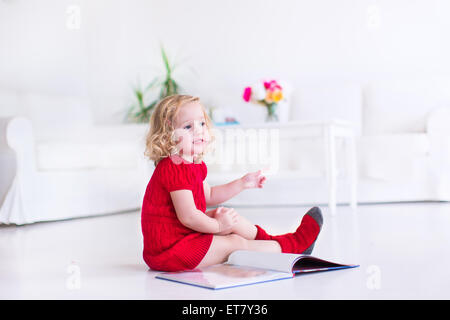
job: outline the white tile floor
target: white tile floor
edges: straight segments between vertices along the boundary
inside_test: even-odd
[[[353,212],[347,207],[339,207],[336,217],[330,217],[327,208],[323,209],[325,221],[324,226],[313,255],[342,262],[361,264],[359,268],[298,276],[291,280],[286,280],[216,291],[154,279],[156,272],[149,271],[141,259],[142,241],[140,226],[140,216],[138,212],[21,226],[0,226],[0,299],[235,299],[450,299],[450,203],[408,203],[408,204],[359,205],[357,212]],[[238,212],[275,234],[293,231],[307,208],[303,207],[237,208]]]

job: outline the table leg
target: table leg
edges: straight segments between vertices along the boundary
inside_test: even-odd
[[[336,167],[336,146],[334,128],[331,124],[325,127],[325,143],[326,165],[326,171],[328,187],[329,199],[329,209],[332,215],[335,215],[336,211],[336,180],[337,176]]]
[[[357,205],[357,186],[358,174],[357,163],[356,148],[356,144],[354,135],[347,138],[347,155],[348,171],[350,182],[350,205],[352,209],[356,209]]]

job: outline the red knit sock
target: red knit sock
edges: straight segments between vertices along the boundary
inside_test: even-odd
[[[257,227],[257,234],[255,238],[255,240],[272,240],[272,236],[266,233],[267,232],[258,225],[254,225]]]
[[[279,243],[283,253],[305,253],[310,254],[315,242],[321,230],[323,219],[319,208],[315,207],[307,212],[303,217],[300,225],[295,232],[276,236],[272,236],[268,234],[258,225],[256,225],[258,231],[255,240],[274,240]]]

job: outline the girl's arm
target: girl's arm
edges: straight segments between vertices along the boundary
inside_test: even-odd
[[[230,199],[238,194],[245,189],[244,187],[242,179],[237,179],[233,181],[223,185],[213,186],[215,187],[210,187],[206,180],[203,182],[206,204],[206,206],[214,206],[224,202]]]
[[[261,170],[255,171],[257,172],[248,173],[242,177],[226,184],[212,187],[208,186],[210,185],[205,180],[203,184],[206,203],[207,206],[214,206],[224,202],[230,199],[238,194],[245,189],[254,188],[262,188],[266,178],[263,174]]]
[[[192,191],[188,190],[178,190],[170,192],[171,198],[178,218],[183,225],[195,231],[203,233],[210,233],[215,234],[230,229],[237,221],[236,212],[220,212],[215,218],[211,218],[215,210],[208,215],[197,209],[193,198]]]

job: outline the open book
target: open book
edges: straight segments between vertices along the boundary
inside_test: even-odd
[[[298,273],[303,273],[351,268],[358,267],[358,265],[342,264],[332,262],[324,260],[308,255],[279,253],[259,252],[253,251],[239,250],[232,253],[229,257],[226,263],[180,272],[166,272],[158,274],[155,278],[168,280],[211,289],[220,289],[265,282],[292,278]]]

